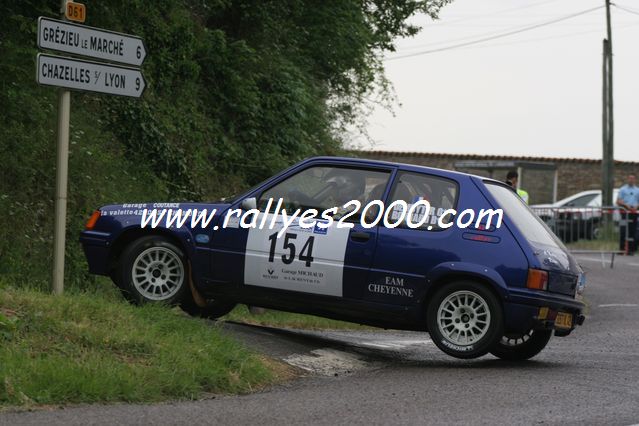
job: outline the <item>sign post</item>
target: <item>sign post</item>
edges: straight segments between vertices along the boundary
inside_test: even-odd
[[[39,84],[59,87],[57,133],[55,212],[54,222],[52,290],[54,294],[62,294],[64,289],[64,281],[67,193],[71,89],[95,92],[139,98],[145,89],[146,83],[140,70],[136,68],[39,53],[37,57],[37,70],[36,79]],[[61,0],[61,8],[62,20],[40,17],[38,21],[38,47],[137,67],[142,64],[146,56],[146,50],[141,38],[134,36],[72,23],[64,19],[82,22],[87,18],[85,5],[66,0]]]
[[[66,89],[60,89],[58,97],[57,147],[56,168],[56,184],[53,251],[53,265],[52,290],[54,294],[59,295],[63,293],[64,287],[64,276],[66,228],[67,190],[68,168],[69,134],[70,116],[70,91]],[[62,0],[61,5],[63,13],[66,9],[66,0]]]

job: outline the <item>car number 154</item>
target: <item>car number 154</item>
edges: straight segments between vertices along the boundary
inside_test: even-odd
[[[273,229],[249,229],[245,254],[244,284],[324,295],[342,296],[343,268],[349,229],[332,226],[325,228],[318,227],[303,228],[296,222],[288,227],[287,232],[280,238],[276,238],[283,225],[279,221]]]

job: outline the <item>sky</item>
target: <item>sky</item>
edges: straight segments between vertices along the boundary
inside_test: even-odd
[[[416,37],[396,41],[397,51],[388,53],[385,58],[386,75],[393,85],[397,99],[392,112],[377,106],[368,117],[367,131],[374,145],[359,137],[351,141],[367,149],[403,151],[551,157],[602,158],[602,40],[606,35],[605,8],[525,32],[464,47],[400,58],[405,55],[443,48],[517,30],[604,5],[604,0],[455,0],[442,9],[439,20],[435,21],[424,15],[415,17],[412,21],[423,28]],[[639,0],[615,0],[617,5],[636,11],[636,15],[612,6],[614,80],[615,160],[639,161]]]

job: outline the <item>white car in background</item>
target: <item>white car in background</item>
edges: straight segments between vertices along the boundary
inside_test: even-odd
[[[599,227],[602,220],[602,190],[588,190],[577,193],[551,204],[538,204],[530,206],[539,217],[550,226],[553,231],[563,242],[570,242],[580,238],[593,239],[598,238]],[[618,223],[620,219],[619,210],[614,210],[610,213],[614,222]],[[619,189],[613,189],[613,205],[615,205]]]

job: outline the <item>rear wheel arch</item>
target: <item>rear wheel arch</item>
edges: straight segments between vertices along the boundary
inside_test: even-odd
[[[502,309],[504,309],[503,296],[504,296],[499,285],[492,280],[484,276],[471,273],[455,272],[441,276],[429,283],[423,303],[424,309],[426,307],[433,296],[440,288],[450,283],[458,281],[474,281],[487,287],[500,302]]]

